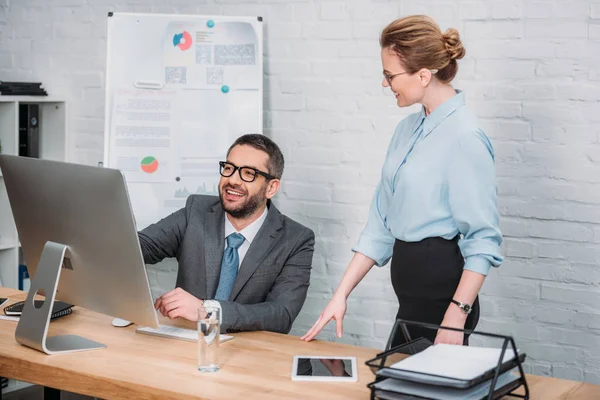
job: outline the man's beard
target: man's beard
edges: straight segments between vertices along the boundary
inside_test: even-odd
[[[234,190],[236,189],[228,185],[223,187],[219,194],[220,201],[223,209],[233,217],[237,219],[242,219],[246,218],[250,216],[264,204],[265,204],[267,199],[266,197],[267,185],[265,185],[259,192],[252,196],[247,198],[245,202],[236,208],[228,207],[223,199],[223,193],[229,189]]]

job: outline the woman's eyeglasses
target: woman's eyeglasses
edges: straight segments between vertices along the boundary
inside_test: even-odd
[[[404,72],[398,73],[391,75],[387,74],[384,70],[383,75],[384,77],[387,81],[389,86],[391,87],[393,78],[400,75],[407,74],[408,74],[408,72]]]

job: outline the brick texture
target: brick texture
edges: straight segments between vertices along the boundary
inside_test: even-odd
[[[63,97],[69,102],[70,161],[94,165],[102,159],[107,11],[250,15],[262,15],[265,26],[265,85],[266,89],[265,133],[275,139],[286,152],[287,166],[283,186],[275,201],[283,211],[317,232],[312,284],[303,310],[292,331],[299,335],[309,328],[327,303],[352,255],[351,250],[364,224],[387,146],[396,123],[411,110],[398,110],[393,99],[382,94],[378,39],[378,32],[394,18],[411,13],[429,12],[445,28],[452,26],[460,31],[467,51],[455,87],[464,89],[468,100],[494,144],[497,154],[499,202],[506,263],[488,277],[482,291],[482,329],[513,334],[520,348],[528,353],[527,372],[600,383],[600,364],[600,150],[600,3],[596,1],[529,0],[489,1],[465,0],[424,1],[212,0],[23,0],[0,2],[0,75],[3,80],[41,80],[51,94]],[[397,308],[387,267],[373,270],[350,297],[343,342],[381,348],[386,342]],[[171,262],[149,270],[155,295],[172,288],[176,264]],[[321,338],[336,341],[333,326],[328,326]]]

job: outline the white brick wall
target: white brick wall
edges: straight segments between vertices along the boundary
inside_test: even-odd
[[[281,210],[314,229],[317,234],[312,287],[305,306],[295,325],[294,334],[303,333],[314,321],[338,283],[351,256],[350,249],[362,229],[386,149],[396,122],[411,110],[396,109],[393,98],[382,95],[378,40],[379,29],[396,17],[412,13],[430,13],[444,27],[457,27],[463,36],[467,52],[455,87],[464,89],[470,103],[496,146],[502,228],[505,238],[506,264],[491,274],[482,291],[483,312],[480,329],[513,334],[528,355],[527,370],[535,373],[600,383],[600,143],[600,2],[583,0],[437,1],[393,0],[302,1],[186,0],[1,0],[0,5],[0,80],[40,80],[52,95],[64,96],[70,103],[71,160],[94,165],[102,158],[103,138],[106,27],[107,11],[251,15],[263,15],[265,28],[265,131],[282,146],[287,162],[283,188],[277,200]],[[343,341],[381,348],[387,339],[397,306],[389,280],[389,268],[374,269],[350,297]],[[173,263],[150,273],[155,291],[170,289],[174,283]],[[331,325],[322,337],[335,341]]]

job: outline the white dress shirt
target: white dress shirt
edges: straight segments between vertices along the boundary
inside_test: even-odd
[[[238,249],[239,260],[238,271],[242,264],[242,262],[250,246],[264,222],[268,213],[268,207],[265,207],[264,211],[260,217],[242,230],[238,231],[235,228],[228,218],[226,212],[224,217],[225,221],[225,239],[232,233],[241,233],[245,240]],[[220,316],[220,323],[222,323],[222,309],[220,303],[216,300],[207,300],[203,303],[205,307],[217,307],[221,309]],[[227,240],[225,240],[224,250],[227,248]]]
[[[238,248],[239,260],[238,271],[247,252],[250,246],[264,222],[266,218],[269,209],[265,207],[263,214],[256,220],[246,227],[240,231],[237,231],[225,213],[225,239],[231,234],[235,233],[239,233],[243,235],[245,239],[241,246]],[[227,240],[225,240],[224,249],[225,250],[227,246]]]

